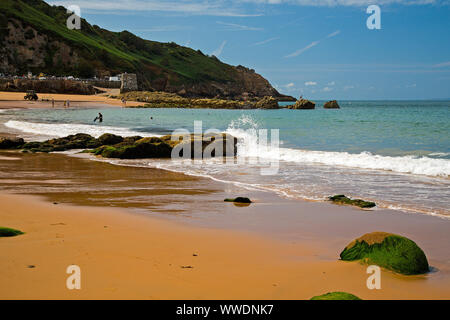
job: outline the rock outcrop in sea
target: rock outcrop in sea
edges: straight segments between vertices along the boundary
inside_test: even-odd
[[[294,105],[292,105],[288,106],[289,109],[302,110],[315,109],[315,103],[309,100],[305,99],[298,99]]]
[[[254,108],[259,109],[279,109],[278,101],[274,98],[271,96],[265,96],[265,97],[261,99],[254,104]]]
[[[323,108],[328,109],[340,109],[340,107],[336,100],[331,100],[333,101],[329,101],[324,104]]]
[[[360,260],[366,264],[375,265],[406,275],[423,274],[429,272],[429,265],[425,254],[421,248],[413,241],[405,237],[399,235],[383,232],[373,232],[364,235],[348,244],[340,254],[340,258],[345,261],[353,261]]]

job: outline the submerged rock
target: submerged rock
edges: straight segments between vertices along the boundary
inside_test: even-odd
[[[301,100],[297,100],[295,104],[293,105],[288,106],[289,109],[295,109],[304,110],[311,109],[315,109],[315,103],[309,100],[305,99],[299,99]]]
[[[362,260],[365,264],[376,265],[403,274],[408,275],[421,274],[429,272],[429,265],[425,254],[421,248],[413,241],[405,237],[394,234],[383,232],[374,232],[366,234],[359,238],[352,241],[340,254],[340,258],[345,261],[349,261]]]
[[[12,229],[13,228],[0,227],[0,237],[11,237],[23,234],[23,232],[18,230]]]
[[[357,206],[361,208],[371,208],[376,206],[376,203],[363,200],[359,199],[351,199],[347,197],[344,195],[337,195],[333,196],[328,198],[328,199],[333,202],[337,204],[350,205]]]
[[[310,299],[311,300],[363,300],[358,297],[352,294],[344,292],[330,292],[319,296],[315,296]]]
[[[333,101],[329,101],[324,104],[323,108],[328,109],[340,109],[340,107],[336,100],[331,100]]]
[[[21,147],[25,143],[23,139],[21,138],[12,138],[0,137],[0,149],[16,149]]]
[[[232,198],[228,198],[223,201],[228,202],[240,203],[249,204],[253,202],[248,198],[244,197],[238,197],[233,199]]]

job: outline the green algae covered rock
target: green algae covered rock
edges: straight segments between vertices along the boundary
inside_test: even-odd
[[[413,241],[407,238],[394,234],[383,232],[374,232],[366,234],[350,243],[340,254],[340,258],[345,261],[349,261],[362,260],[365,264],[375,265],[406,275],[424,274],[429,271],[429,265],[426,256],[421,248]]]
[[[315,296],[310,299],[311,300],[363,300],[358,297],[352,294],[344,292],[330,292],[319,296]]]
[[[172,150],[172,147],[166,143],[161,141],[157,142],[148,141],[148,140],[141,139],[134,143],[129,145],[119,146],[102,146],[94,150],[94,154],[107,158],[132,159],[157,158],[170,158]]]
[[[328,199],[333,202],[337,204],[350,205],[357,206],[361,208],[371,208],[376,206],[376,203],[363,200],[359,199],[351,199],[347,197],[344,195],[337,195],[333,196],[328,198]]]
[[[110,133],[105,133],[98,138],[99,143],[102,145],[114,145],[123,142],[124,138],[120,136],[115,135]]]
[[[11,237],[23,234],[23,232],[18,230],[12,229],[13,228],[0,227],[0,237]]]
[[[48,152],[63,151],[75,149],[80,149],[95,148],[100,146],[101,144],[98,140],[87,134],[79,133],[74,135],[70,135],[62,138],[52,139],[42,142],[29,142],[23,145],[23,149],[27,151],[36,152]]]
[[[248,204],[253,202],[248,198],[244,197],[238,197],[236,198],[232,198],[234,199],[228,198],[223,201],[228,202],[241,203]]]

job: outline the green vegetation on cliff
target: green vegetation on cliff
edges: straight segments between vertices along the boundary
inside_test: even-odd
[[[422,249],[418,247],[414,241],[401,236],[384,232],[373,232],[365,235],[353,241],[341,252],[340,256],[342,260],[349,261],[362,260],[364,263],[376,265],[405,275],[422,274],[429,271],[429,265],[426,257]]]
[[[235,67],[222,62],[214,56],[207,56],[200,51],[178,45],[172,42],[164,43],[142,39],[127,31],[112,32],[90,24],[82,18],[81,30],[71,30],[67,28],[66,23],[68,16],[66,8],[59,6],[51,6],[41,0],[0,0],[0,48],[0,72],[24,74],[28,71],[57,75],[72,75],[82,77],[112,75],[124,72],[137,73],[140,86],[144,89],[177,92],[192,96],[239,96],[246,92],[253,96],[261,97],[265,95],[279,96],[278,92],[263,78],[253,71],[241,66]],[[39,47],[33,48],[33,54],[28,53],[31,45]],[[11,70],[1,70],[1,66],[7,66]]]

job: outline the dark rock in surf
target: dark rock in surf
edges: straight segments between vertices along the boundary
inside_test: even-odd
[[[228,198],[223,201],[228,202],[232,202],[236,203],[249,204],[253,202],[248,198],[244,197],[238,197],[236,198]]]
[[[331,100],[333,101],[329,101],[324,104],[323,108],[328,109],[340,109],[340,107],[336,100]]]
[[[23,139],[21,138],[12,138],[0,137],[0,149],[16,149],[21,147],[25,143]]]
[[[347,197],[344,195],[337,195],[327,198],[334,203],[338,204],[347,205],[351,205],[356,206],[362,208],[371,208],[376,206],[375,202],[371,202],[359,199],[351,199]]]

